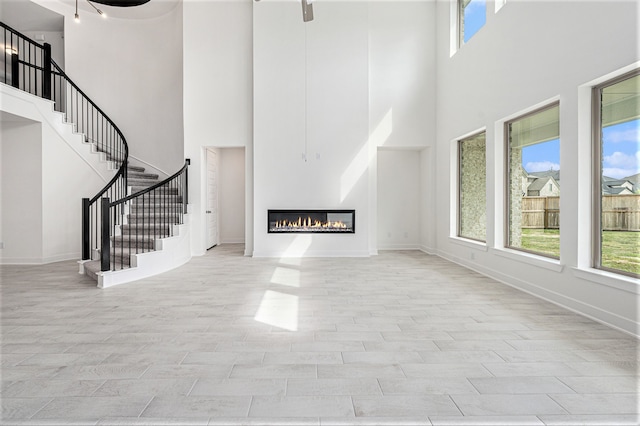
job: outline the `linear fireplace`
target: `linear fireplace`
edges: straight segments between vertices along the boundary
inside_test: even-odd
[[[268,233],[355,233],[355,210],[268,210]]]

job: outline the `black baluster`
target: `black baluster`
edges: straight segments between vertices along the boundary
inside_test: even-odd
[[[83,198],[82,201],[82,260],[88,260],[90,257],[90,231],[89,229],[90,225],[89,198]]]
[[[44,53],[43,65],[44,69],[43,73],[43,97],[50,100],[52,99],[51,84],[52,71],[51,56],[51,45],[45,42],[44,47],[43,55]]]
[[[102,230],[101,235],[101,271],[106,271],[110,270],[110,228],[109,224],[110,220],[109,212],[110,208],[110,202],[108,197],[106,198],[102,198],[101,206],[102,208],[102,221],[101,226]]]

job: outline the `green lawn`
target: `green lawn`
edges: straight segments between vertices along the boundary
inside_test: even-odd
[[[640,232],[622,231],[604,231],[602,241],[602,266],[609,268],[616,269],[637,274],[640,274]],[[559,246],[559,230],[549,229],[522,229],[522,248],[528,250],[542,253],[559,258],[560,253]]]
[[[523,228],[522,233],[521,248],[532,251],[543,253],[550,256],[556,257],[560,257],[560,250],[559,229],[535,229]]]
[[[620,231],[604,231],[602,238],[602,265],[609,268],[617,269],[637,274],[640,274],[640,232]]]

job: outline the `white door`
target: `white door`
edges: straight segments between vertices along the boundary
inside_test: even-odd
[[[207,199],[206,212],[207,234],[207,247],[211,248],[215,246],[219,243],[218,220],[218,157],[216,152],[212,150],[206,150],[207,168]]]

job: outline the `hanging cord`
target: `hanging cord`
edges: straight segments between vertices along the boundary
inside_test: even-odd
[[[307,128],[308,126],[307,119],[308,101],[307,99],[308,95],[307,82],[308,84],[307,61],[307,25],[304,25],[304,89],[304,149],[303,158],[305,162],[307,162],[308,148],[308,132]]]

